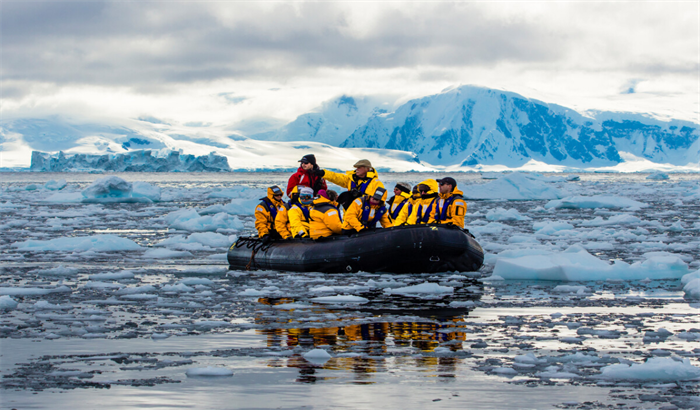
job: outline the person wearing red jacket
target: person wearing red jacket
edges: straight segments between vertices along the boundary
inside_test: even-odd
[[[319,190],[327,190],[327,185],[325,180],[323,177],[316,175],[315,171],[319,169],[318,165],[317,165],[315,156],[313,154],[309,154],[302,157],[303,158],[297,162],[301,163],[296,173],[293,174],[289,179],[287,186],[287,196],[290,196],[292,189],[296,186],[305,186],[313,189],[315,197],[317,195]]]

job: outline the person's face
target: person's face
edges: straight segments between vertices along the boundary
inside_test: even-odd
[[[376,199],[373,197],[371,197],[370,200],[370,205],[375,205],[375,206],[380,204],[380,201]]]
[[[273,198],[278,201],[282,201],[283,196],[284,195],[280,193],[280,194],[273,195]]]
[[[313,197],[310,195],[304,195],[300,196],[300,202],[303,204],[309,204],[313,202]]]
[[[396,188],[394,188],[393,193],[394,191],[395,196],[400,196],[402,191],[400,189]]]
[[[364,178],[366,175],[368,171],[368,167],[362,166],[356,168],[356,175],[360,178]]]
[[[439,186],[439,190],[440,194],[446,194],[452,191],[453,188],[452,185],[444,183],[440,183]]]
[[[313,169],[313,164],[312,164],[308,162],[302,162],[301,165],[302,169],[307,171]]]

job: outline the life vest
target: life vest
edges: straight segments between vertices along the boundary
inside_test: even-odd
[[[435,197],[427,207],[424,207],[422,204],[418,206],[416,223],[418,224],[423,223],[428,223],[429,220],[432,207],[436,204],[436,198]]]
[[[356,179],[355,181],[354,177],[351,183],[351,191],[355,190],[359,192],[361,195],[365,194],[366,189],[373,179],[374,178],[369,178],[363,182],[358,185]],[[354,197],[358,197],[360,195],[358,195]]]
[[[444,201],[442,210],[440,211],[439,202],[435,202],[435,206],[436,210],[435,215],[435,219],[438,223],[444,221],[448,219],[447,213],[450,206],[454,201],[454,200],[458,198],[462,198],[462,195],[454,195]]]
[[[373,220],[369,221],[371,210],[371,206],[369,203],[368,199],[364,198],[363,201],[363,209],[360,221],[366,228],[372,228],[376,227],[376,223],[381,220],[383,216],[387,211],[386,207],[383,205],[378,208],[375,212]]]
[[[400,213],[402,208],[405,206],[408,201],[409,200],[405,200],[399,204],[393,211],[390,211],[390,215],[392,219],[393,220],[397,219]],[[392,197],[392,203],[389,204],[390,208],[393,203],[394,198],[396,197]],[[411,210],[409,203],[409,215]]]
[[[277,207],[275,206],[269,198],[265,197],[260,199],[262,200],[261,204],[263,204],[267,208],[271,215],[272,216],[272,220],[274,221],[277,215],[278,211]]]
[[[301,210],[304,216],[305,220],[306,223],[310,222],[310,207],[303,206],[295,203],[292,207],[296,207],[295,206]]]

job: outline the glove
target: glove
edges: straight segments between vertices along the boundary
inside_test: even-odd
[[[304,232],[300,232],[295,235],[295,238],[299,238],[300,239],[305,237],[308,235]]]
[[[318,169],[314,171],[314,173],[315,175],[321,177],[325,176],[325,170],[321,169]]]
[[[262,239],[262,244],[265,245],[269,244],[272,240],[272,238],[269,234],[265,234],[261,239]]]

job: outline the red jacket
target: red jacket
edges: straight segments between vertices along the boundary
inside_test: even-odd
[[[321,177],[315,175],[313,170],[306,171],[299,167],[296,173],[293,174],[289,179],[286,190],[287,196],[290,196],[292,189],[296,186],[304,186],[312,188],[314,190],[314,194],[317,194],[319,190],[323,189],[327,189],[326,181]]]

